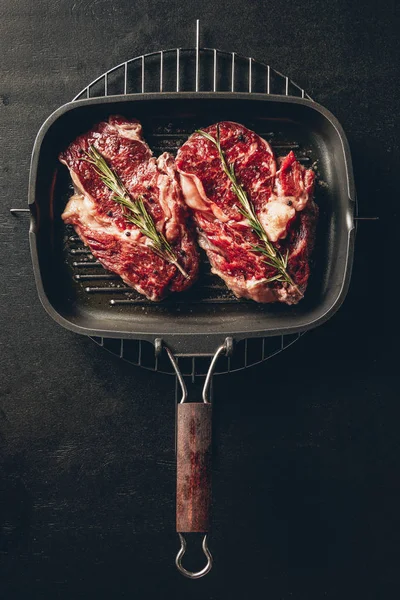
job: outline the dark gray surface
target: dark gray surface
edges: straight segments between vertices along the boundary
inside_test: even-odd
[[[395,332],[397,306],[393,288],[398,186],[398,114],[399,12],[395,2],[295,2],[201,3],[156,2],[100,1],[72,2],[5,0],[0,4],[0,175],[2,198],[0,210],[1,269],[0,492],[0,596],[6,599],[173,598],[235,599],[259,596],[272,599],[311,598],[389,598],[398,596],[399,481],[398,374]],[[174,429],[173,380],[119,362],[90,341],[57,327],[39,306],[29,260],[26,216],[11,217],[9,207],[25,206],[30,154],[36,132],[49,113],[72,97],[93,78],[119,62],[146,51],[192,43],[195,16],[202,17],[204,44],[255,56],[290,76],[339,118],[350,140],[361,215],[380,215],[380,222],[363,222],[359,225],[353,280],[346,303],[331,321],[264,365],[215,381],[214,529],[210,545],[216,560],[213,572],[203,580],[191,583],[177,574],[172,561],[178,546],[174,528]]]

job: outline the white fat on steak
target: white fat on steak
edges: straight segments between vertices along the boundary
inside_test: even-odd
[[[68,202],[62,215],[64,222],[69,223],[83,222],[91,232],[98,231],[104,234],[118,238],[126,244],[135,243],[136,245],[138,241],[144,245],[148,243],[147,238],[140,233],[139,229],[128,229],[129,235],[128,240],[126,237],[126,232],[115,225],[112,219],[105,214],[101,215],[98,211],[92,197],[88,194],[75,193]]]
[[[270,241],[275,242],[286,237],[288,223],[294,218],[296,211],[293,206],[289,206],[281,200],[272,200],[263,206],[258,216],[267,236]]]

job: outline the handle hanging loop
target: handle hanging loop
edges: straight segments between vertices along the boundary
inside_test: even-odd
[[[196,572],[188,571],[182,564],[182,559],[186,551],[187,544],[184,536],[180,533],[178,533],[179,539],[180,537],[181,547],[176,557],[175,563],[179,572],[186,577],[192,579],[198,579],[204,576],[211,570],[213,561],[212,556],[208,548],[207,541],[207,534],[203,537],[202,547],[204,554],[207,560],[206,565],[200,570]]]

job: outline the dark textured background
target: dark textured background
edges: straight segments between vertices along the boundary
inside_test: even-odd
[[[2,0],[0,7],[0,296],[0,597],[9,600],[160,598],[239,599],[257,597],[276,599],[382,599],[398,597],[399,525],[399,378],[394,327],[398,311],[394,260],[398,212],[399,20],[398,3],[337,0],[199,2],[104,0]],[[214,529],[210,543],[216,564],[208,578],[195,582],[184,580],[172,564],[178,546],[174,526],[174,395],[172,378],[144,371],[118,361],[89,340],[57,327],[40,307],[34,284],[27,240],[28,216],[10,216],[8,208],[26,206],[30,154],[37,130],[48,115],[106,69],[146,51],[193,44],[195,16],[202,18],[202,44],[239,52],[267,62],[290,77],[336,114],[348,135],[353,157],[360,215],[380,215],[380,222],[360,222],[351,288],[345,304],[331,320],[264,365],[215,381]]]

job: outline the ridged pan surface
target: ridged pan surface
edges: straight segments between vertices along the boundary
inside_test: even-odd
[[[237,339],[293,334],[321,324],[337,310],[346,295],[351,272],[354,240],[353,212],[355,195],[350,155],[345,136],[337,120],[324,108],[311,101],[297,98],[240,93],[199,93],[139,94],[78,101],[62,107],[47,120],[39,132],[33,152],[29,194],[31,217],[30,242],[36,281],[42,303],[58,323],[77,332],[95,336],[139,339],[151,341],[160,336],[175,349],[194,353],[209,352],[229,334]],[[143,123],[144,137],[156,155],[166,150],[173,154],[194,130],[221,120],[235,120],[254,130],[271,144],[277,156],[283,156],[292,148],[303,165],[316,169],[317,181],[315,198],[320,210],[311,276],[305,297],[296,307],[277,304],[263,305],[236,299],[219,278],[211,274],[205,259],[199,280],[188,292],[174,295],[157,304],[148,301],[127,286],[116,276],[105,271],[84,246],[71,228],[63,224],[61,215],[72,190],[69,172],[58,161],[58,154],[77,136],[108,115],[116,113],[139,119]]]

